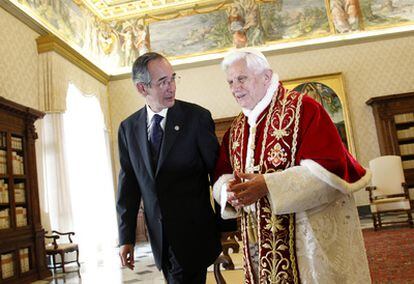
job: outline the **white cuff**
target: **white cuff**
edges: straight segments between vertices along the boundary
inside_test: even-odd
[[[352,193],[357,191],[366,186],[370,182],[371,178],[371,171],[365,167],[366,172],[364,176],[354,183],[350,183],[344,180],[338,176],[330,172],[320,165],[314,161],[309,159],[300,161],[300,165],[304,166],[310,170],[312,174],[325,182],[331,186],[337,189],[346,194]]]
[[[221,209],[221,217],[224,219],[232,219],[237,218],[240,214],[240,210],[237,210],[233,207],[227,202],[227,188],[228,182],[234,178],[233,174],[224,174],[217,180],[213,186],[213,196],[217,203],[220,205]]]

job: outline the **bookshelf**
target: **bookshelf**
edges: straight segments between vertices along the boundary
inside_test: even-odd
[[[399,94],[394,95],[377,97],[370,98],[366,103],[372,107],[376,125],[380,149],[381,155],[401,155],[406,181],[410,188],[414,188],[414,92],[409,93]]]
[[[36,120],[43,117],[44,113],[18,104],[0,97],[0,284],[17,283],[30,283],[36,280],[44,278],[50,275],[46,265],[44,238],[45,233],[40,223],[40,214],[35,153],[35,140],[37,136],[34,126]]]

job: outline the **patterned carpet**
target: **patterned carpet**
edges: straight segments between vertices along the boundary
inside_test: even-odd
[[[364,229],[363,232],[370,270],[371,273],[372,283],[414,283],[414,229],[407,228],[392,228],[375,231],[372,229]]]

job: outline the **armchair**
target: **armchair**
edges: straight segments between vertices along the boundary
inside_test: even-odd
[[[372,186],[367,187],[366,189],[369,193],[370,206],[375,231],[384,225],[399,224],[405,224],[413,227],[412,209],[409,196],[408,187],[405,181],[401,158],[400,156],[393,156],[389,155],[376,158],[370,161],[369,166],[372,172]],[[394,212],[407,215],[407,221],[388,221],[384,222],[382,218],[384,213],[391,213]]]
[[[79,253],[78,244],[74,243],[71,237],[76,234],[73,232],[69,232],[63,233],[53,230],[51,235],[45,235],[45,239],[52,239],[52,242],[46,244],[46,255],[52,258],[51,267],[54,271],[57,268],[62,268],[63,273],[65,273],[65,264],[76,262],[79,268],[80,267],[79,258]],[[70,261],[65,261],[65,253],[76,252],[76,260]],[[57,242],[62,236],[66,236],[69,242],[63,243]],[[61,260],[58,264],[56,261],[56,255],[60,255]]]

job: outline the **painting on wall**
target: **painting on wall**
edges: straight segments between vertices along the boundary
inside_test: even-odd
[[[285,39],[292,39],[322,36],[331,33],[325,4],[325,0],[310,0],[308,1],[294,0],[288,1],[277,1],[260,4],[260,8],[262,23],[265,34],[266,41],[273,41]]]
[[[379,27],[401,25],[414,23],[414,0],[359,0],[365,26],[367,29]]]
[[[206,14],[196,14],[175,19],[155,22],[149,24],[149,32],[151,36],[151,48],[153,51],[160,52],[167,56],[175,57],[192,54],[203,53],[213,50],[217,50],[227,48],[232,46],[232,37],[229,31],[227,22],[228,18],[225,10],[220,10]]]
[[[327,112],[334,123],[344,144],[351,153],[355,156],[356,153],[352,136],[352,130],[347,101],[343,85],[342,74],[331,74],[327,75],[304,78],[285,81],[283,83],[286,88],[300,92],[304,92],[306,93],[322,105]]]

